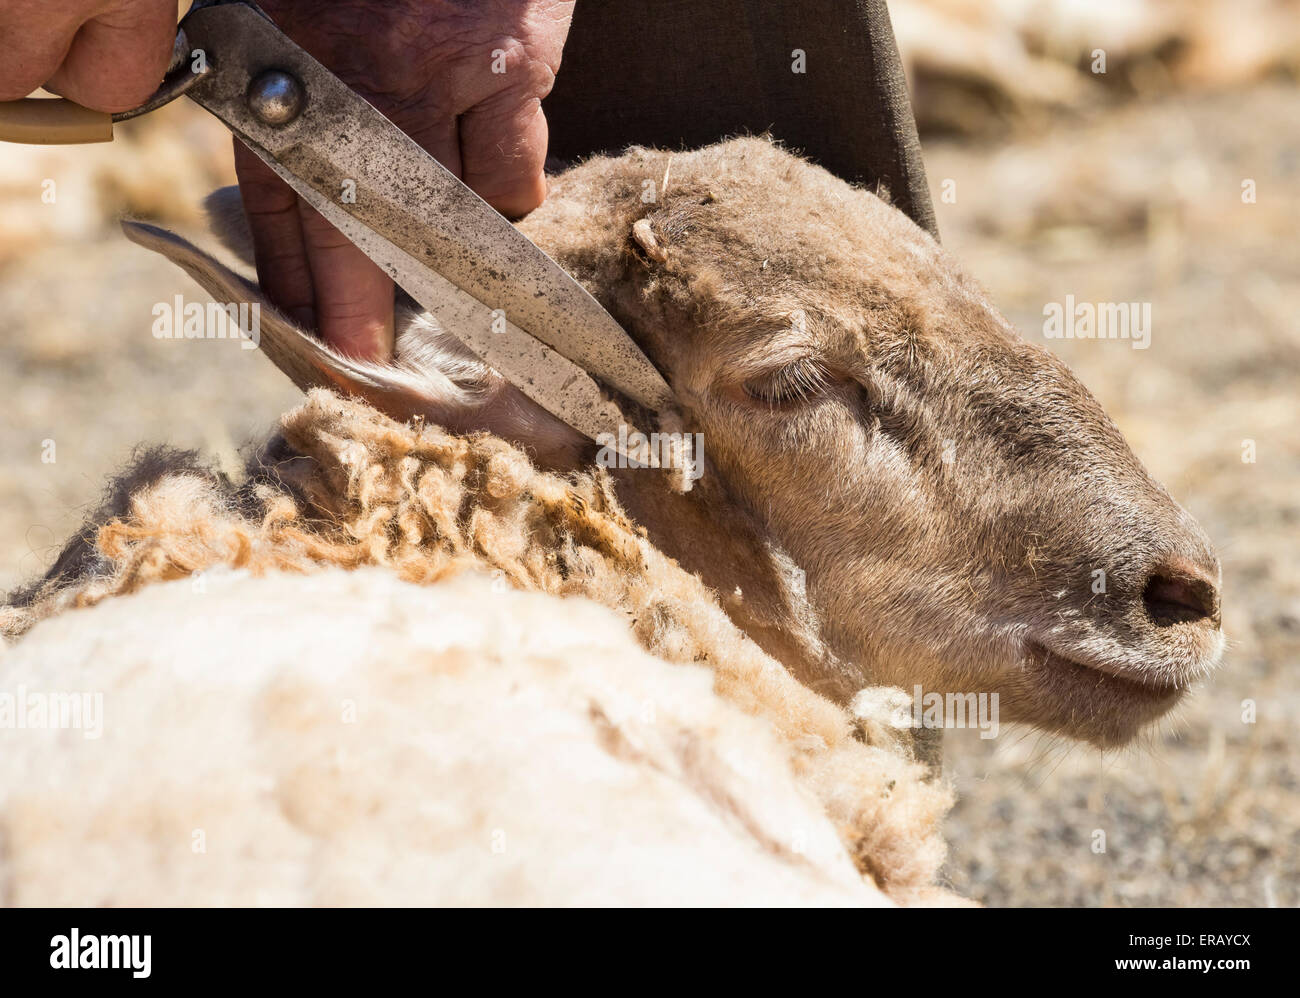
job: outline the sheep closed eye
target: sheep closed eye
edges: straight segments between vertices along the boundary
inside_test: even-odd
[[[813,360],[805,358],[756,378],[743,382],[743,391],[748,398],[775,407],[791,406],[809,402],[822,396],[831,383],[831,379],[826,369]]]

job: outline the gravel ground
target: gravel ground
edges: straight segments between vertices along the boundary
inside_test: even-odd
[[[938,201],[945,178],[956,181],[956,203],[937,204],[944,241],[984,284],[1021,332],[1058,350],[1105,405],[1147,466],[1200,521],[1218,546],[1224,573],[1224,626],[1231,644],[1221,671],[1171,722],[1136,748],[1108,754],[1021,732],[986,741],[952,732],[945,750],[960,796],[949,824],[951,886],[991,906],[1247,906],[1300,904],[1300,483],[1300,245],[1300,108],[1294,89],[1281,87],[1213,98],[1181,98],[1063,121],[1033,140],[986,148],[937,144],[926,147],[929,177]],[[1043,304],[1071,294],[1079,301],[1151,302],[1151,346],[1137,351],[1126,341],[1042,340]],[[1242,203],[1242,181],[1255,180],[1257,203]],[[1243,724],[1243,701],[1255,703],[1256,721]],[[1244,441],[1254,441],[1255,463],[1243,463]],[[1098,830],[1105,835],[1105,852],[1093,852]]]
[[[1300,352],[1300,244],[1300,108],[1294,90],[1278,87],[1201,100],[1175,98],[1059,120],[1041,135],[991,146],[928,143],[927,160],[944,239],[1028,337],[1040,339],[1043,303],[1063,300],[1152,302],[1151,348],[1139,352],[1123,341],[1051,341],[1108,408],[1148,466],[1199,519],[1221,548],[1225,581],[1225,627],[1233,643],[1222,671],[1171,723],[1133,750],[1110,754],[1014,731],[988,742],[953,732],[946,753],[961,799],[950,821],[950,886],[988,905],[1300,905],[1300,764],[1295,722],[1300,715]],[[179,292],[203,300],[189,280],[101,224],[93,231],[57,219],[74,202],[52,209],[47,227],[0,248],[0,392],[12,417],[0,425],[0,587],[7,588],[42,570],[97,496],[105,478],[140,441],[199,447],[229,462],[240,445],[263,434],[298,395],[263,358],[228,341],[159,341],[150,334],[152,307]],[[188,122],[186,141],[212,170],[211,150],[225,145],[212,124]],[[1255,180],[1258,203],[1242,204],[1241,186]],[[1256,704],[1256,723],[1241,721],[1245,699]],[[943,202],[944,180],[955,181],[956,202]],[[1255,441],[1256,462],[1242,461],[1245,440]],[[1093,852],[1098,830],[1105,833],[1105,852]],[[69,161],[47,167],[57,177]]]

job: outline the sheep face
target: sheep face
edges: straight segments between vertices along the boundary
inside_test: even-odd
[[[664,372],[704,448],[710,474],[796,563],[823,640],[839,666],[808,675],[838,698],[869,682],[942,692],[999,693],[1001,716],[1108,745],[1120,744],[1175,705],[1221,654],[1218,561],[1199,526],[1145,471],[1098,403],[1053,354],[1021,339],[930,236],[886,203],[761,140],[744,138],[685,155],[634,151],[620,159],[592,161],[561,177],[546,204],[523,227],[593,289]],[[651,535],[707,578],[716,572],[691,528],[660,518]],[[634,512],[656,506],[638,492],[663,488],[653,472],[622,475],[619,486]],[[703,490],[699,502],[717,504],[717,493]],[[713,579],[723,593],[733,580]]]

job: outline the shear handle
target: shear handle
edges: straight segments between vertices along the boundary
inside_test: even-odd
[[[159,87],[151,97],[138,107],[114,114],[91,110],[65,98],[29,98],[0,103],[0,141],[39,145],[85,144],[113,141],[113,123],[134,118],[157,109],[180,97],[212,69],[211,54],[206,52],[201,60],[192,53],[184,30],[178,30],[168,71]]]

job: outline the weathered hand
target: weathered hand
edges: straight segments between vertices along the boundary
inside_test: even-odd
[[[281,29],[374,105],[503,214],[517,218],[543,201],[547,128],[540,102],[552,89],[575,0],[333,0],[260,0]],[[269,297],[308,328],[317,328],[328,344],[350,355],[368,358],[388,357],[393,345],[393,286],[389,278],[237,141],[236,163],[245,205],[252,226],[259,278]]]
[[[42,86],[88,107],[105,112],[120,112],[142,104],[156,89],[170,62],[176,30],[176,0],[5,0],[0,5],[0,36],[6,49],[0,61],[0,101],[21,99]]]

